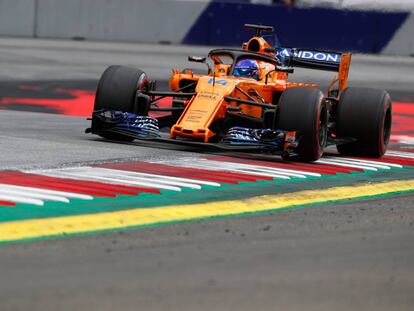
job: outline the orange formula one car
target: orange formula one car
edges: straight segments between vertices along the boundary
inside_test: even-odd
[[[271,46],[262,32],[273,32],[273,26],[245,25],[249,29],[255,30],[255,35],[239,49],[217,49],[210,51],[207,58],[190,56],[189,61],[207,64],[208,74],[200,75],[188,70],[180,71],[174,68],[170,81],[170,91],[157,91],[155,81],[151,81],[141,69],[118,66],[110,66],[102,75],[97,90],[91,128],[86,130],[110,140],[131,141],[135,139],[150,140],[242,150],[261,149],[290,158],[302,161],[315,161],[321,157],[326,146],[335,144],[340,153],[363,156],[380,157],[384,154],[390,137],[392,112],[391,98],[386,91],[366,88],[346,88],[351,58],[351,53],[344,53],[293,48],[284,48]],[[289,82],[288,75],[293,73],[296,67],[338,72],[337,76],[324,93],[314,84]],[[156,104],[165,97],[171,97],[171,107],[160,107]],[[169,127],[169,137],[162,136],[159,129]],[[148,116],[157,111],[163,111],[165,116],[157,117]]]

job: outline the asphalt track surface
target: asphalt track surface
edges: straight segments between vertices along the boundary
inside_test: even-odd
[[[414,305],[414,195],[406,194],[352,202],[321,205],[258,215],[173,224],[157,227],[2,246],[0,250],[0,310],[253,310],[412,310]],[[165,78],[171,66],[186,67],[185,56],[189,54],[205,54],[207,48],[200,48],[40,40],[0,39],[1,89],[11,83],[64,81],[71,84],[74,80],[92,86],[108,64],[128,64],[141,67],[157,79]],[[88,122],[83,118],[5,110],[0,112],[0,169],[48,168],[104,161],[161,160],[186,156],[199,157],[200,153],[181,148],[167,149],[158,145],[145,147],[134,144],[114,144],[83,134]],[[412,96],[414,60],[407,58],[355,56],[351,73],[352,84],[385,88],[400,98]],[[327,82],[319,74],[313,79],[323,84]],[[309,77],[308,73],[298,74],[298,79]]]

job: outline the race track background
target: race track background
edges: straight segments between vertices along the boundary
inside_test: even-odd
[[[351,72],[351,84],[389,89],[394,102],[394,120],[391,149],[383,159],[340,158],[331,148],[324,158],[313,164],[290,163],[268,155],[225,153],[149,143],[124,144],[109,142],[84,133],[92,108],[97,79],[108,64],[127,64],[142,68],[165,88],[171,66],[186,67],[186,54],[204,55],[209,48],[37,40],[0,39],[2,69],[0,87],[0,164],[0,265],[4,273],[0,287],[1,309],[76,309],[88,307],[103,309],[133,309],[138,304],[146,309],[232,309],[273,308],[319,310],[372,310],[410,310],[412,304],[414,250],[412,246],[414,217],[413,208],[414,173],[413,132],[414,94],[412,90],[414,63],[413,59],[355,55]],[[327,84],[330,78],[319,73],[299,72],[293,77]]]

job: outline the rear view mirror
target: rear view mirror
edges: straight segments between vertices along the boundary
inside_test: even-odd
[[[265,77],[265,84],[269,83],[268,82],[269,75],[273,72],[279,72],[290,73],[294,73],[294,69],[293,67],[285,66],[276,66],[276,69],[268,72]]]
[[[210,65],[206,62],[206,57],[190,56],[188,56],[188,61],[192,62],[201,63],[207,64],[206,65],[208,69],[208,73],[212,72],[211,71]]]
[[[193,62],[201,63],[205,63],[206,61],[206,57],[205,57],[189,56],[188,59],[188,61]]]
[[[294,72],[294,68],[293,67],[281,66],[277,66],[276,69],[277,71],[282,72],[288,73],[292,73]]]

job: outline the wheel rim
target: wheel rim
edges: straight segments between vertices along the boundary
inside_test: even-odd
[[[324,148],[326,145],[327,137],[326,124],[325,126],[324,124],[320,126],[319,140],[319,144],[321,148]]]
[[[391,130],[391,109],[387,109],[385,117],[384,122],[383,136],[384,146],[387,146],[390,138]]]
[[[327,138],[327,117],[326,110],[324,107],[321,111],[319,119],[318,129],[319,137],[319,145],[322,149],[323,148],[326,146]]]

